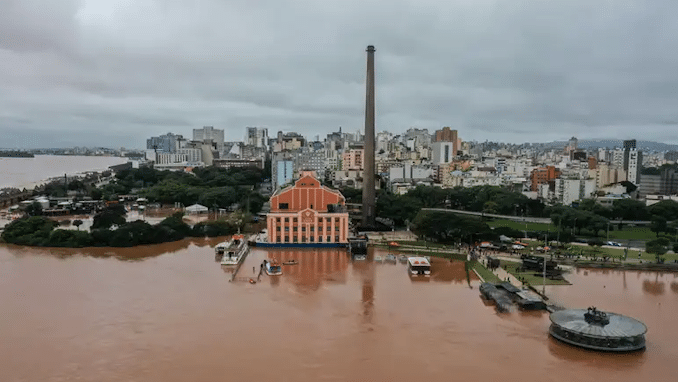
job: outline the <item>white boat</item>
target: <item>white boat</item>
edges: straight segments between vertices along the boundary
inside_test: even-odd
[[[380,264],[384,260],[382,256],[378,255],[377,254],[374,258],[375,263],[376,262],[380,262]]]
[[[387,254],[385,258],[385,259],[386,262],[390,262],[395,264],[397,261],[397,257],[393,254]]]
[[[221,264],[230,266],[239,264],[250,249],[243,235],[234,235],[232,239],[224,249],[223,258],[222,256]]]
[[[270,262],[271,261],[265,260],[264,261],[264,269],[267,275],[272,276],[282,275],[282,268],[279,264]]]
[[[431,273],[430,268],[430,264],[429,260],[424,257],[408,257],[408,271],[411,276],[415,276],[422,275],[426,277],[429,277]]]

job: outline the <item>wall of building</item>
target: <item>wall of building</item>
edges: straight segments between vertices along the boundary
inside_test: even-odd
[[[295,182],[293,186],[278,192],[270,198],[271,211],[267,216],[268,242],[276,243],[348,243],[348,227],[349,219],[348,212],[345,212],[345,200],[339,191],[329,189],[321,185],[318,179],[310,176],[304,176]]]

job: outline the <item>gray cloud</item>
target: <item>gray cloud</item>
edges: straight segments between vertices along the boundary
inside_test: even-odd
[[[339,127],[353,131],[363,128],[365,45],[376,45],[378,129],[399,132],[412,126],[433,129],[448,125],[460,130],[461,137],[468,140],[544,141],[567,138],[638,138],[677,143],[678,60],[678,3],[669,0],[616,2],[512,0],[494,0],[449,2],[440,0],[346,1],[151,0],[130,2],[125,0],[4,0],[0,8],[0,146],[103,145],[141,147],[148,136],[170,131],[190,135],[191,128],[207,124],[226,129],[227,139],[242,139],[245,126],[267,126],[271,130],[293,130],[312,136],[325,134]]]

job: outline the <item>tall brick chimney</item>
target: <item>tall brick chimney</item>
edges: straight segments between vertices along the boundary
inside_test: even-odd
[[[375,96],[374,71],[374,54],[375,50],[374,46],[370,45],[366,48],[367,54],[366,98],[365,119],[364,150],[364,175],[362,205],[362,226],[365,228],[370,228],[375,226],[376,209],[375,184]]]

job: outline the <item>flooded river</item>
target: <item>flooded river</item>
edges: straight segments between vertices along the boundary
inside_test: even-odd
[[[556,301],[568,307],[586,307],[590,305],[639,318],[649,326],[646,352],[621,355],[592,353],[561,344],[548,337],[549,315],[542,312],[498,314],[480,299],[477,278],[465,272],[464,263],[433,259],[432,278],[409,279],[404,264],[352,262],[342,250],[253,250],[239,271],[242,278],[255,278],[262,259],[299,260],[299,265],[283,266],[283,276],[262,276],[258,283],[230,282],[231,274],[216,262],[212,247],[220,240],[186,241],[129,249],[47,250],[0,245],[0,381],[315,381],[537,381],[673,381],[678,370],[678,330],[675,323],[678,312],[678,277],[669,273],[579,271],[568,276],[574,285],[547,289]]]

